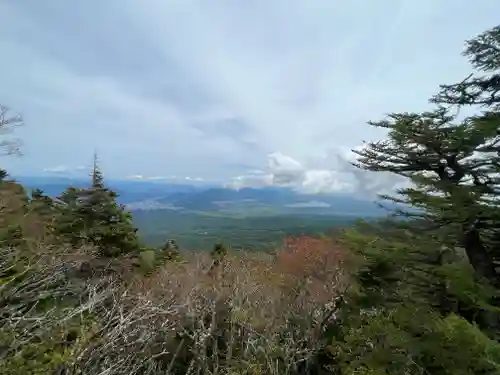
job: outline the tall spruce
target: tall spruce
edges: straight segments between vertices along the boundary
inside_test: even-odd
[[[91,175],[91,186],[86,189],[78,189],[70,187],[64,192],[60,199],[67,203],[62,210],[66,213],[62,216],[58,227],[60,232],[66,236],[74,245],[89,243],[97,248],[102,256],[117,256],[121,254],[133,252],[139,250],[139,243],[137,235],[137,229],[133,227],[131,214],[125,210],[123,205],[118,204],[116,200],[118,196],[113,190],[105,187],[103,174],[99,167],[97,155],[94,155],[94,163]]]

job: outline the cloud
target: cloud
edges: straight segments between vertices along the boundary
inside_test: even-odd
[[[126,179],[133,180],[167,180],[170,178],[163,176],[147,176],[136,174],[138,175],[131,175],[126,177]]]
[[[260,188],[273,186],[273,177],[272,173],[256,172],[251,172],[247,174],[234,177],[228,182],[223,186],[230,188],[238,189],[248,187]]]
[[[68,2],[57,1],[31,2],[7,0],[0,3],[0,22],[4,31],[0,46],[4,58],[1,73],[0,102],[23,114],[26,126],[17,133],[24,141],[25,158],[6,160],[6,169],[15,174],[36,173],[51,165],[86,165],[91,161],[93,151],[97,148],[105,176],[120,177],[138,174],[145,176],[195,176],[207,180],[227,181],[238,175],[231,183],[296,186],[306,190],[373,191],[387,186],[386,177],[368,177],[339,163],[336,156],[366,140],[383,137],[384,133],[368,127],[366,121],[379,119],[392,111],[420,111],[428,108],[427,98],[436,92],[438,84],[457,81],[468,74],[470,67],[460,54],[464,40],[496,24],[500,3],[484,0],[469,8],[464,0],[386,1],[382,3],[320,0],[286,0],[241,2],[186,0],[136,2],[131,0]]]
[[[311,161],[307,164],[302,163],[278,152],[268,155],[268,166],[266,170],[245,174],[234,178],[227,186],[238,189],[245,187],[286,187],[306,193],[348,193],[369,198],[374,197],[378,194],[389,194],[406,185],[406,181],[402,178],[388,173],[378,173],[362,171],[350,164],[355,158],[355,153],[345,151],[341,153],[328,154],[321,158]],[[324,168],[326,159],[331,169]]]
[[[200,177],[191,177],[187,176],[182,178],[183,177],[173,176],[146,176],[138,174],[136,175],[131,175],[126,177],[126,179],[130,180],[153,181],[166,181],[177,182],[181,181],[196,182],[202,182],[206,180]]]
[[[144,179],[144,176],[140,175],[130,175],[132,176],[127,176],[126,179],[135,180],[140,180]]]
[[[306,202],[294,203],[285,205],[286,207],[297,208],[327,208],[331,207],[331,205],[325,202],[315,201],[308,201],[310,202]]]
[[[48,168],[44,168],[43,171],[47,173],[62,174],[66,174],[70,172],[71,170],[69,167],[60,165],[62,166],[57,166]]]
[[[90,168],[88,167],[83,166],[71,167],[63,165],[59,165],[53,167],[43,168],[43,172],[48,174],[59,175],[72,175],[79,174],[82,172],[86,171],[90,171]]]

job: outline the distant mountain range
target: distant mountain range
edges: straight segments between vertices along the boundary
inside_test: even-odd
[[[298,213],[319,214],[329,214],[373,216],[384,215],[386,211],[370,201],[358,199],[348,195],[338,194],[301,194],[289,189],[281,188],[244,188],[238,190],[218,187],[194,192],[179,192],[167,195],[157,200],[159,204],[169,206],[173,209],[181,209],[193,211],[217,211],[222,213],[261,214],[294,214]]]
[[[118,200],[133,211],[142,210],[174,210],[192,212],[217,212],[223,214],[236,214],[248,216],[258,215],[295,214],[330,214],[356,216],[378,216],[386,214],[386,210],[381,208],[371,201],[360,199],[344,194],[302,194],[286,188],[243,188],[238,190],[216,186],[167,183],[159,181],[129,180],[108,180],[108,185],[119,194]],[[57,197],[69,186],[80,187],[88,186],[90,180],[59,177],[14,177],[28,189],[38,188],[43,190],[46,195]]]
[[[171,184],[159,181],[143,180],[106,180],[106,183],[120,195],[119,199],[120,203],[127,204],[134,202],[139,202],[163,197],[168,194],[184,192],[195,192],[208,187],[189,184]],[[53,197],[58,196],[69,186],[80,188],[89,187],[90,178],[54,177],[13,176],[14,179],[22,184],[29,190],[37,188],[43,190],[45,194]]]

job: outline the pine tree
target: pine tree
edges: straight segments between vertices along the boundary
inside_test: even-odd
[[[37,206],[44,206],[44,208],[49,208],[54,206],[54,200],[48,196],[44,194],[43,190],[39,189],[33,189],[31,195],[31,203],[34,203],[36,207]]]
[[[460,237],[458,243],[464,247],[469,259],[477,274],[500,286],[500,279],[495,266],[500,260],[500,211],[498,203],[500,191],[500,25],[466,42],[467,46],[464,55],[468,57],[474,68],[486,74],[480,75],[474,73],[458,84],[441,85],[441,91],[430,100],[439,107],[431,112],[416,114],[403,113],[391,114],[387,120],[379,122],[370,122],[371,125],[389,130],[389,140],[369,143],[361,152],[355,151],[360,157],[357,167],[373,171],[387,171],[406,177],[413,183],[413,187],[399,190],[399,198],[383,196],[396,202],[409,204],[424,212],[405,215],[422,217],[440,227],[454,228]],[[477,106],[483,112],[458,120],[459,110],[465,106]],[[443,105],[452,106],[446,109]]]
[[[178,246],[175,240],[171,239],[168,239],[163,246],[159,248],[159,257],[160,257],[166,260],[173,260],[179,258],[180,258],[180,251]]]
[[[482,33],[473,39],[466,41],[466,48],[462,55],[467,57],[474,68],[483,74],[479,76],[473,73],[461,82],[454,84],[441,85],[441,91],[431,99],[432,103],[445,104],[456,106],[470,106],[474,105],[493,110],[500,110],[500,25],[495,27]]]
[[[497,138],[497,130],[493,122],[485,123],[475,118],[469,118],[457,123],[447,110],[440,108],[435,111],[418,114],[401,113],[391,114],[388,119],[380,122],[369,122],[373,126],[389,129],[388,140],[368,143],[362,151],[353,151],[360,157],[354,165],[365,170],[391,172],[407,178],[413,186],[397,190],[398,196],[382,196],[382,198],[413,206],[419,212],[403,212],[406,216],[419,217],[436,224],[435,228],[453,229],[458,238],[457,244],[464,247],[471,264],[479,276],[483,277],[495,284],[499,282],[492,253],[487,249],[481,236],[481,230],[498,212],[497,206],[492,203],[491,199],[496,193],[498,186],[495,176],[489,165],[491,161],[483,150],[489,144]]]
[[[90,243],[98,248],[102,256],[114,256],[139,250],[139,243],[137,235],[137,229],[133,227],[131,214],[125,211],[124,207],[116,202],[117,194],[112,190],[105,187],[103,175],[98,165],[97,157],[95,154],[91,185],[88,189],[67,188],[60,199],[68,204],[63,208],[64,213],[61,217],[58,227],[59,232],[63,234],[75,245],[83,243]]]
[[[440,105],[446,105],[454,107],[459,110],[464,107],[471,107],[477,110],[479,114],[475,115],[475,121],[479,123],[484,127],[490,127],[492,132],[496,132],[496,136],[486,145],[482,149],[486,156],[482,166],[483,173],[482,184],[484,188],[489,189],[490,197],[489,206],[493,207],[498,205],[500,163],[500,25],[479,34],[476,38],[466,41],[466,47],[463,53],[468,59],[475,71],[462,81],[454,84],[440,85],[441,91],[430,100]],[[496,211],[490,213],[490,218],[484,217],[480,220],[484,239],[492,251],[497,267],[500,256],[500,220]]]
[[[104,189],[104,178],[102,173],[98,165],[98,157],[96,153],[94,153],[93,167],[92,174],[92,188],[97,189]]]
[[[215,244],[210,254],[212,258],[215,265],[216,266],[218,266],[224,259],[227,256],[228,252],[227,248],[221,243],[216,243],[218,244]]]
[[[412,220],[405,221],[407,233],[419,233],[412,248],[410,237],[393,248],[383,241],[380,248],[370,249],[371,243],[361,247],[367,265],[356,276],[366,299],[388,306],[388,301],[400,302],[408,293],[413,299],[420,298],[419,306],[426,305],[444,315],[452,311],[494,334],[499,329],[496,312],[500,302],[494,298],[500,287],[500,276],[497,267],[500,257],[500,208],[498,201],[500,190],[500,96],[499,73],[500,67],[500,28],[495,28],[468,42],[467,54],[475,67],[487,71],[487,75],[478,76],[473,74],[459,84],[441,86],[441,92],[430,100],[437,105],[436,109],[421,113],[392,113],[384,121],[370,122],[370,125],[388,130],[387,140],[367,143],[361,151],[352,150],[359,156],[355,166],[373,172],[390,172],[408,179],[407,187],[399,189],[392,195],[380,195],[381,198],[412,207],[400,209],[396,213]],[[459,259],[460,251],[459,246],[464,249],[474,273],[470,273]],[[467,117],[460,114],[461,107],[478,105],[478,113]],[[489,285],[478,282],[478,278],[487,281]]]
[[[0,182],[5,181],[8,176],[8,172],[6,170],[2,169],[0,169]]]
[[[208,276],[218,278],[220,275],[221,267],[224,260],[228,256],[228,251],[226,247],[221,243],[216,243],[210,253],[212,260],[212,264],[208,272]]]
[[[43,222],[43,223],[49,227],[52,225],[58,212],[55,204],[53,199],[49,197],[44,194],[43,190],[39,189],[34,189],[31,194],[31,199],[29,205],[29,209],[37,214]]]

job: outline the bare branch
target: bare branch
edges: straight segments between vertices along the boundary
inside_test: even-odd
[[[18,114],[10,115],[10,108],[0,104],[0,135],[10,134],[16,127],[23,126],[24,122],[22,116]],[[22,144],[22,140],[15,138],[7,138],[0,141],[0,155],[11,155],[20,156],[21,154],[20,147]]]

